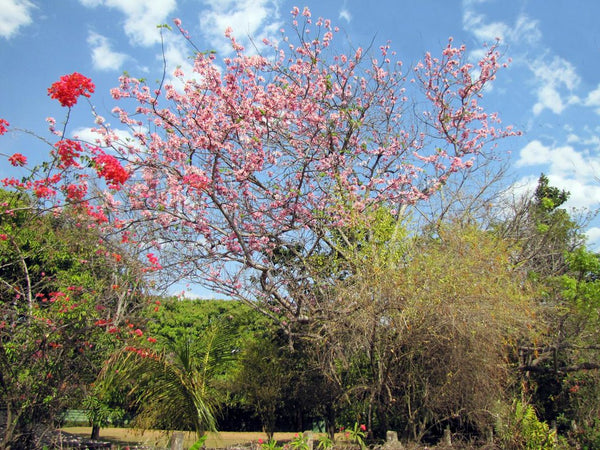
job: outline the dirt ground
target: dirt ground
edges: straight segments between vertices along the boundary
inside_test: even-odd
[[[106,440],[124,445],[139,445],[163,447],[167,447],[169,443],[170,433],[162,431],[143,431],[131,429],[119,428],[104,428],[100,430],[100,440]],[[220,432],[218,433],[210,433],[206,443],[206,447],[213,448],[224,448],[238,444],[245,444],[258,441],[260,439],[266,441],[266,434],[261,432]],[[61,430],[67,433],[79,435],[89,439],[91,432],[91,427],[66,427]],[[290,440],[294,437],[295,433],[275,433],[274,439],[280,441]],[[185,433],[184,448],[193,445],[195,441],[195,434],[191,433]]]

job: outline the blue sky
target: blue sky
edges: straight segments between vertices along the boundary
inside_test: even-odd
[[[594,209],[600,206],[600,4],[598,0],[537,0],[523,1],[501,0],[380,0],[307,1],[303,4],[276,0],[0,0],[0,117],[9,121],[11,125],[47,136],[45,121],[46,116],[65,117],[58,103],[46,97],[46,88],[61,75],[78,71],[94,80],[98,89],[92,99],[100,114],[109,116],[114,103],[108,92],[123,71],[152,80],[158,78],[162,70],[159,33],[155,25],[180,17],[199,48],[216,50],[224,56],[229,52],[223,32],[230,25],[239,40],[247,43],[249,34],[259,41],[265,36],[274,36],[289,23],[289,12],[293,6],[308,6],[315,17],[331,18],[353,46],[368,46],[373,39],[377,46],[389,40],[407,67],[416,63],[426,51],[439,53],[451,35],[458,44],[465,43],[475,56],[484,43],[502,37],[502,50],[512,61],[510,68],[501,72],[484,102],[489,110],[499,111],[504,123],[515,125],[524,135],[502,143],[498,151],[511,152],[511,175],[519,186],[533,186],[542,171],[548,175],[552,184],[571,191],[570,206]],[[45,151],[45,146],[11,133],[0,139],[0,153],[11,154],[18,151],[35,158],[32,153]],[[171,67],[189,64],[190,49],[176,33],[167,33],[165,40],[166,55]],[[83,107],[75,110],[71,130],[91,124],[89,115]],[[600,226],[594,222],[588,233],[592,242],[600,242]],[[5,165],[0,171],[3,176],[13,169]]]

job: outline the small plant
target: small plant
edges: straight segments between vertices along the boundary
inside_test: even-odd
[[[549,450],[557,448],[557,440],[556,431],[550,429],[547,423],[539,420],[534,408],[530,405],[517,400],[513,404],[509,411],[505,412],[496,425],[496,431],[505,447],[518,448],[523,448],[529,450]]]
[[[366,447],[365,441],[367,428],[364,424],[360,424],[356,421],[353,428],[348,430],[347,434],[353,443],[360,445],[361,449],[367,448]]]
[[[293,440],[290,443],[290,445],[291,449],[296,450],[309,450],[309,446],[307,438],[303,437],[305,436],[300,434],[296,433]]]
[[[333,446],[334,442],[333,441],[328,434],[323,434],[318,438],[318,442],[317,449],[320,450],[330,450]]]
[[[196,441],[189,449],[190,450],[200,450],[204,445],[208,437],[207,433],[206,435],[205,433],[201,438]]]
[[[273,439],[268,440],[270,441],[265,442],[264,443],[262,439],[258,439],[258,443],[260,446],[261,450],[283,450],[283,446],[278,445],[277,441]]]

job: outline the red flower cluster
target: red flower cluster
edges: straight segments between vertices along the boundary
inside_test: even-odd
[[[124,184],[129,177],[129,173],[124,169],[116,158],[110,155],[105,154],[101,154],[93,159],[95,164],[96,164],[98,175],[106,179],[109,183],[109,187],[115,189],[119,189],[120,185]]]
[[[15,153],[8,159],[11,165],[16,167],[17,166],[24,166],[27,162],[27,158],[23,155],[19,153]]]
[[[0,135],[1,135],[5,134],[9,125],[9,123],[4,119],[0,119]]]
[[[82,201],[87,193],[87,187],[84,185],[68,184],[65,189],[67,198],[71,201],[79,202]]]
[[[95,86],[90,79],[76,72],[72,74],[62,76],[59,81],[52,84],[48,91],[51,98],[56,99],[60,102],[62,106],[71,107],[77,103],[78,97],[82,95],[89,98],[91,94],[95,91]]]
[[[56,195],[56,190],[53,188],[60,182],[61,178],[60,174],[56,174],[51,177],[34,181],[33,183],[28,182],[25,186],[29,189],[33,189],[35,195],[39,198],[50,198]]]
[[[55,145],[58,154],[61,162],[60,165],[61,168],[66,168],[72,166],[79,167],[78,163],[76,163],[74,159],[80,156],[81,152],[83,151],[80,144],[78,142],[68,139],[63,139],[65,140],[58,141]]]

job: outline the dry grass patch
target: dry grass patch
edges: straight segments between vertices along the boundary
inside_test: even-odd
[[[124,428],[102,428],[100,431],[100,439],[127,445],[142,445],[162,447],[167,447],[172,432],[168,431],[152,430],[140,430]],[[224,448],[238,444],[245,444],[258,441],[258,439],[267,440],[266,434],[262,432],[221,432],[217,433],[210,433],[205,446],[212,448]],[[91,427],[64,427],[62,431],[88,438],[91,434]],[[274,439],[278,441],[287,441],[292,439],[296,433],[291,432],[289,433],[275,433]],[[189,447],[196,441],[195,433],[187,432],[185,434],[184,447]]]

